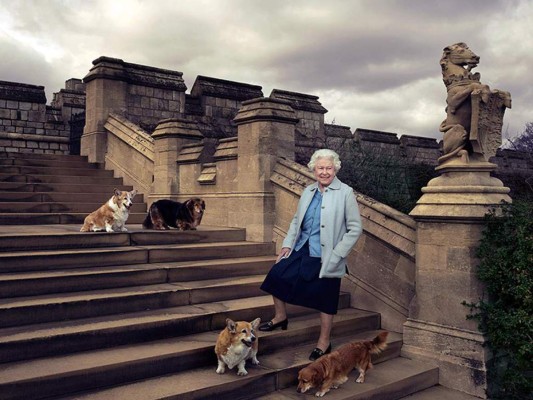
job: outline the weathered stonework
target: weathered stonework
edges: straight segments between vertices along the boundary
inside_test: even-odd
[[[176,195],[180,193],[179,180],[180,171],[177,163],[180,153],[185,145],[202,140],[203,136],[194,122],[182,119],[168,119],[160,122],[152,135],[154,142],[154,151],[155,155],[154,164],[154,179],[149,197],[150,203],[161,198],[171,198],[175,199]]]
[[[233,226],[239,226],[243,211],[247,217],[247,240],[272,242],[272,235],[275,212],[275,199],[272,192],[270,177],[279,158],[293,159],[295,151],[294,140],[294,126],[298,121],[292,108],[288,102],[270,98],[257,98],[259,99],[245,101],[234,121],[238,126],[237,191],[245,197],[241,201],[238,209],[231,209],[229,219]]]
[[[139,127],[118,114],[110,114],[104,128],[109,132],[107,152],[105,158],[106,165],[109,169],[113,169],[116,177],[122,177],[125,184],[132,185],[141,193],[148,194],[151,189],[151,183],[153,180],[153,167],[155,158],[154,149],[154,139]]]
[[[68,123],[70,117],[74,111],[69,109],[70,114],[62,115],[62,110],[53,106],[46,106],[46,98],[43,86],[37,86],[10,82],[0,81],[0,151],[30,153],[69,154],[70,133]]]
[[[158,124],[162,119],[179,117],[183,114],[185,107],[185,86],[181,72],[167,70],[135,64],[127,63],[122,60],[108,57],[101,57],[93,61],[93,66],[84,79],[86,86],[86,98],[87,104],[86,121],[81,146],[83,155],[87,155],[90,161],[97,162],[103,162],[103,156],[107,143],[107,135],[104,125],[111,111],[120,114],[139,126],[149,128]]]

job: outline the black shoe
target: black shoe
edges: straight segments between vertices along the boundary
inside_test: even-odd
[[[309,360],[314,361],[316,360],[325,354],[329,354],[331,351],[331,342],[326,350],[327,351],[324,351],[317,347],[311,353],[309,357]]]
[[[271,321],[266,322],[261,324],[258,329],[261,331],[272,331],[280,327],[281,327],[282,330],[287,330],[288,324],[288,319],[283,320],[277,323],[274,323]]]

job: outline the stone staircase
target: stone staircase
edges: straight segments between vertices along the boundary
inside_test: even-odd
[[[80,233],[78,224],[29,225],[32,215],[45,222],[50,213],[54,221],[72,221],[79,213],[50,212],[27,213],[26,225],[8,225],[4,222],[17,213],[4,213],[0,229],[0,394],[2,400],[65,399],[123,400],[204,399],[291,399],[307,396],[296,393],[297,371],[309,363],[307,358],[317,339],[319,330],[319,315],[301,307],[289,306],[290,325],[288,331],[259,332],[259,366],[247,365],[249,375],[240,378],[233,369],[222,375],[216,374],[215,341],[227,318],[250,321],[258,316],[267,321],[273,314],[272,300],[258,288],[275,258],[274,244],[247,242],[244,229],[200,226],[198,231],[146,231],[138,224],[128,223],[129,233]],[[388,349],[375,359],[375,368],[368,373],[366,384],[354,384],[355,375],[339,389],[326,394],[331,399],[393,400],[411,396],[424,396],[428,387],[433,397],[412,397],[412,400],[469,400],[438,386],[438,368],[400,357],[402,336],[391,331]],[[332,334],[334,348],[349,341],[373,338],[381,327],[380,314],[350,308],[349,294],[342,292]],[[2,186],[0,197],[6,200],[13,193],[27,193],[44,196],[67,192],[55,185],[47,193],[36,183],[20,182],[11,187]],[[21,185],[35,185],[30,192],[17,191]],[[86,178],[79,178],[78,185],[86,190],[93,185],[80,182]]]
[[[42,154],[0,153],[0,224],[8,225],[37,224],[73,224],[82,223],[86,215],[98,208],[112,196],[114,187],[123,190],[132,190],[131,186],[123,185],[122,178],[114,178],[112,171],[105,170],[101,164],[87,162],[87,158],[82,156]],[[146,213],[146,205],[141,194],[134,199],[135,203],[130,211],[129,223],[141,223]]]

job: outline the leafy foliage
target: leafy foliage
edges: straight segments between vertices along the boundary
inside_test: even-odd
[[[468,317],[478,319],[480,330],[486,335],[489,346],[493,354],[493,359],[489,369],[489,397],[493,399],[518,400],[533,400],[533,221],[531,217],[533,210],[533,202],[521,202],[513,204],[503,204],[500,212],[493,210],[486,217],[486,227],[477,254],[480,260],[478,271],[478,278],[486,284],[488,297],[474,306],[478,312]]]
[[[349,147],[345,147],[341,150],[342,168],[339,172],[339,178],[357,191],[373,198],[378,201],[405,213],[411,212],[421,195],[421,188],[427,184],[429,180],[437,175],[433,165],[410,162],[406,159],[394,154],[385,154],[382,149],[363,148],[356,142],[352,142]]]
[[[523,132],[515,138],[511,139],[508,139],[510,143],[510,148],[530,154],[533,153],[533,122],[527,122]]]

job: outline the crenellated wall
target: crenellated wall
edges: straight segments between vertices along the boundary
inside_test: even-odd
[[[68,80],[66,84],[66,88],[55,94],[54,99],[50,106],[46,106],[46,98],[43,86],[38,86],[19,83],[0,81],[0,151],[28,153],[70,154],[70,121],[74,115],[84,112],[85,106],[83,85],[80,80]]]

